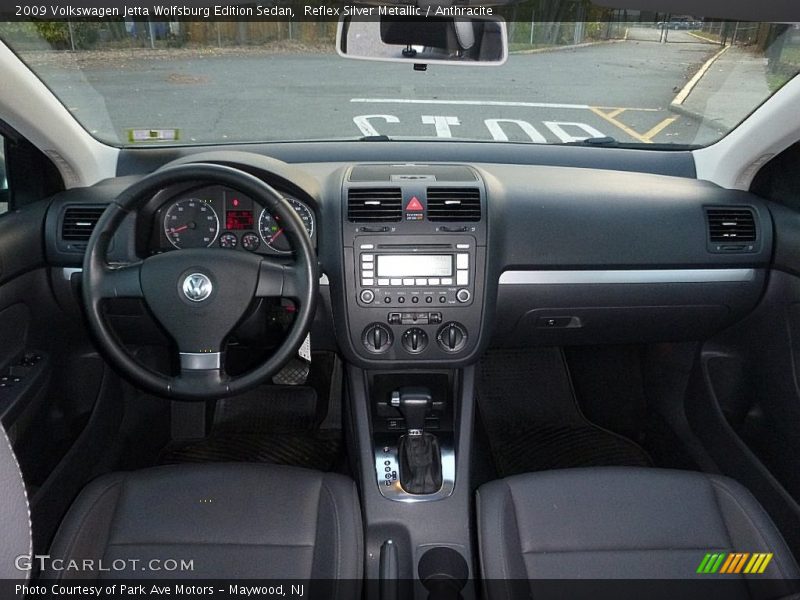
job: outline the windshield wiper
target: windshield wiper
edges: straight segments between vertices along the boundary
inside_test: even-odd
[[[592,137],[577,141],[567,142],[563,145],[599,146],[618,146],[619,142],[615,138],[608,136],[601,137]]]
[[[370,135],[368,136],[364,136],[358,139],[358,141],[379,142],[387,142],[392,140],[388,136],[384,135]]]

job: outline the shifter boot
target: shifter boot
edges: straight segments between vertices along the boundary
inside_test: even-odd
[[[402,487],[407,493],[416,494],[429,494],[437,492],[442,487],[441,458],[438,440],[434,434],[424,433],[419,436],[406,435],[401,438],[399,447],[400,469],[400,482]]]

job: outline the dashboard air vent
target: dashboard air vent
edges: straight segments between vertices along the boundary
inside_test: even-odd
[[[350,188],[348,192],[348,220],[352,222],[385,222],[402,221],[402,193],[401,188]]]
[[[62,240],[73,242],[84,242],[88,241],[96,224],[105,210],[106,205],[73,205],[67,207],[64,212],[61,228],[61,236]]]
[[[427,191],[427,206],[428,220],[433,221],[480,221],[481,217],[480,190],[476,188],[462,187],[429,187]]]
[[[748,208],[706,208],[709,237],[710,243],[728,243],[733,244],[756,241],[756,223],[753,211]]]

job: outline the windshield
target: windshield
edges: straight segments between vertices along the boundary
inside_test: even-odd
[[[534,3],[520,6],[513,20],[508,21],[509,58],[501,67],[430,66],[426,71],[413,70],[412,65],[344,59],[335,50],[336,22],[244,22],[107,20],[100,22],[0,22],[0,38],[31,68],[90,133],[108,144],[128,146],[343,139],[383,136],[393,139],[457,140],[684,147],[710,144],[722,137],[800,70],[800,29],[797,25],[707,21],[695,15],[672,16],[607,10],[594,21],[538,21]]]

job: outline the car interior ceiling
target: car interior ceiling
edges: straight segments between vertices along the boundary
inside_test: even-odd
[[[665,572],[684,567],[689,538],[649,537],[648,528],[668,520],[689,537],[689,513],[712,515],[692,531],[703,548],[718,543],[729,550],[775,552],[788,579],[800,577],[792,557],[800,557],[800,363],[800,140],[764,163],[745,192],[698,179],[692,152],[498,143],[387,141],[296,142],[120,149],[115,175],[88,186],[67,185],[56,163],[9,124],[1,124],[10,209],[0,220],[0,416],[22,473],[30,504],[34,554],[68,554],[73,546],[122,557],[136,521],[106,532],[108,548],[98,550],[80,532],[87,514],[98,524],[150,511],[142,535],[184,535],[180,513],[145,492],[165,489],[164,502],[214,481],[207,494],[234,502],[228,513],[219,506],[207,534],[260,548],[250,559],[233,543],[229,555],[258,572],[260,562],[315,577],[413,580],[459,592],[468,580],[486,579],[488,597],[516,593],[490,587],[502,579],[570,577],[570,567],[602,579],[601,567],[577,557],[609,543],[615,557],[661,539]],[[291,514],[296,529],[250,541],[252,524],[230,525],[240,511],[251,511],[249,523]],[[192,248],[195,240],[214,213],[213,248]],[[560,543],[575,553],[575,563],[551,563]],[[233,239],[231,251],[224,250],[222,229],[255,231]],[[649,566],[630,555],[631,576],[645,577]],[[286,466],[263,472],[274,483],[262,486],[258,466]],[[309,555],[291,554],[305,542],[316,548]],[[559,522],[561,501],[570,513],[568,526]],[[502,561],[522,547],[526,559]],[[182,225],[190,212],[201,228]],[[344,557],[337,573],[330,556]]]

